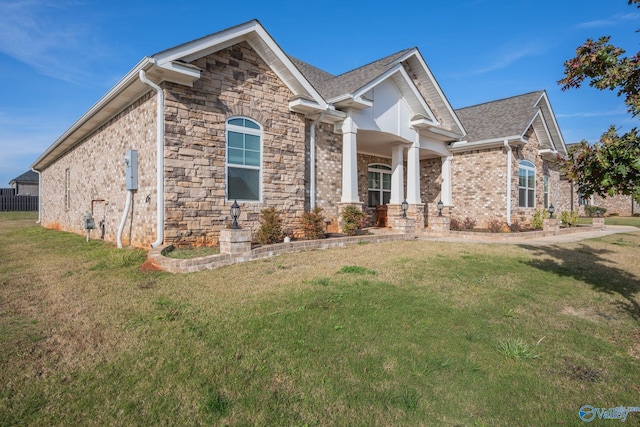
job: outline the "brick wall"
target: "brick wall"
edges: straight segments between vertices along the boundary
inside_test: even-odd
[[[84,234],[82,221],[84,213],[91,210],[93,200],[106,200],[93,203],[96,226],[104,219],[106,240],[115,242],[118,227],[122,218],[126,198],[124,153],[129,149],[139,150],[139,189],[133,196],[132,211],[127,220],[122,237],[124,244],[146,247],[155,240],[155,199],[156,195],[155,152],[155,132],[156,97],[149,93],[105,124],[41,173],[41,224],[46,227]],[[70,181],[70,208],[65,207],[65,169],[69,169]],[[99,238],[100,230],[94,230],[91,234],[92,238]]]
[[[452,161],[452,195],[454,208],[452,214],[453,218],[462,219],[468,217],[476,219],[478,227],[485,227],[487,221],[493,218],[506,219],[506,188],[507,160],[506,149],[499,147],[489,149],[473,150],[454,154]],[[517,177],[517,166],[514,171],[514,176]],[[517,196],[517,183],[514,179],[516,187]]]

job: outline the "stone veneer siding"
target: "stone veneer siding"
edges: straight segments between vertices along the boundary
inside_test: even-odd
[[[124,153],[129,149],[137,149],[139,158],[138,177],[138,189],[134,194],[130,212],[126,222],[122,238],[123,244],[146,247],[155,240],[156,194],[155,152],[156,128],[155,124],[156,110],[156,98],[152,93],[148,93],[87,137],[82,143],[76,146],[42,171],[41,176],[41,223],[44,227],[84,234],[83,221],[84,212],[91,211],[92,200],[105,200],[105,202],[93,202],[96,227],[103,218],[105,222],[105,240],[115,242],[118,227],[122,218],[126,198]],[[70,172],[70,208],[65,206],[65,172],[68,168]],[[101,232],[98,228],[90,233],[92,238],[99,238]]]
[[[306,165],[305,135],[309,132],[304,117],[288,110],[288,100],[294,95],[247,43],[243,42],[197,60],[192,63],[202,69],[201,78],[190,87],[166,83],[166,139],[165,164],[166,222],[165,243],[180,245],[213,245],[217,243],[220,230],[230,224],[229,208],[233,200],[226,200],[226,140],[225,127],[227,119],[234,116],[243,116],[253,119],[262,126],[262,201],[239,201],[241,208],[240,225],[256,233],[260,225],[260,210],[272,206],[281,211],[285,230],[293,232],[299,227],[299,219],[305,211]]]

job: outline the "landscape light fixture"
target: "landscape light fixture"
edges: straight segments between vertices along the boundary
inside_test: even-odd
[[[238,229],[239,227],[238,228],[237,218],[239,217],[240,213],[240,206],[238,205],[237,200],[235,200],[230,209],[230,213],[233,219],[232,228],[233,229]]]
[[[596,217],[600,218],[599,217],[601,216],[601,212],[599,207],[597,208],[596,209],[596,213],[595,211]]]
[[[442,213],[444,205],[441,199],[437,204],[438,214],[439,217],[441,217],[443,216]]]
[[[548,209],[550,217],[551,220],[553,217],[553,215],[555,211],[555,207],[551,204]]]
[[[408,208],[408,203],[405,198],[401,205],[402,211],[402,218],[405,219],[407,218],[407,215],[406,215]]]

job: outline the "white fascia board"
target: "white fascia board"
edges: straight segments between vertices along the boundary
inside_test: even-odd
[[[479,141],[470,142],[466,141],[462,141],[451,143],[448,147],[451,152],[458,152],[476,149],[493,148],[503,146],[506,139],[510,145],[523,145],[528,141],[520,135],[512,135],[512,136],[500,138],[496,138]]]
[[[390,69],[354,92],[353,95],[354,99],[360,99],[363,95],[383,81],[391,78],[398,73],[405,82],[411,91],[410,93],[420,105],[423,111],[414,111],[414,114],[424,113],[431,121],[437,124],[438,123],[433,112],[426,103],[424,99],[402,65],[399,63]],[[398,86],[394,81],[394,86]],[[402,94],[402,90],[398,91]],[[405,94],[402,95],[406,97]]]
[[[292,62],[276,42],[262,26],[256,21],[256,26],[255,30],[257,34],[262,40],[276,56],[281,63],[285,66],[287,70],[318,104],[325,110],[328,108],[328,104],[323,98]],[[277,75],[289,88],[292,92],[296,93],[295,89],[290,86],[288,80],[285,76]],[[261,55],[262,52],[250,43],[255,50]],[[274,70],[278,75],[278,70]]]
[[[441,88],[424,59],[417,48],[414,51],[410,52],[402,58],[402,62],[410,58],[409,57],[413,56],[419,63],[427,75],[431,83],[441,99],[445,106],[445,107],[459,129],[463,132],[463,136],[468,135],[464,127],[455,113],[448,100],[444,94]]]
[[[31,166],[32,169],[39,171],[38,167],[42,166],[41,163],[93,117],[100,112],[123,91],[133,83],[139,79],[139,73],[141,69],[146,71],[156,65],[155,60],[149,57],[145,57],[114,86],[102,97],[69,128],[43,153],[37,158]],[[77,141],[72,141],[64,151],[74,146]],[[113,115],[109,113],[109,117],[105,117],[105,121]]]
[[[180,59],[189,62],[236,44],[243,39],[248,34],[255,31],[256,27],[261,25],[255,19],[236,26],[177,46],[155,54],[154,57],[161,66],[167,63],[175,61]]]
[[[562,133],[557,122],[555,114],[549,101],[545,90],[537,102],[544,101],[544,104],[548,110],[550,118],[558,136],[561,147],[565,155],[567,153],[567,149],[566,144],[562,135]],[[558,147],[554,142],[554,145],[557,149]]]
[[[544,117],[544,114],[540,111],[539,115],[543,128],[544,131],[553,149],[557,151],[557,148],[555,144],[552,136],[549,129],[546,121]],[[534,129],[535,131],[535,126]]]

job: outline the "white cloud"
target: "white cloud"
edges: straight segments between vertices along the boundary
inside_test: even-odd
[[[84,77],[82,63],[91,60],[99,49],[95,47],[88,49],[92,42],[92,32],[88,23],[83,25],[82,20],[72,18],[82,4],[72,1],[47,2],[40,0],[24,0],[12,1],[0,0],[0,51],[34,68],[38,73],[68,82],[77,82]]]
[[[626,14],[617,14],[609,18],[590,21],[583,22],[576,25],[576,28],[596,28],[612,26],[617,25],[622,21],[629,21],[636,20],[640,19],[640,12],[633,12]]]
[[[586,112],[564,113],[556,114],[556,118],[587,118],[598,117],[619,116],[623,116],[628,113],[624,110],[616,110],[612,111],[596,111]]]
[[[546,48],[535,42],[531,42],[527,44],[516,44],[510,43],[501,47],[498,51],[493,54],[493,58],[489,63],[474,70],[471,70],[471,74],[479,75],[506,68],[523,58],[543,54]]]

